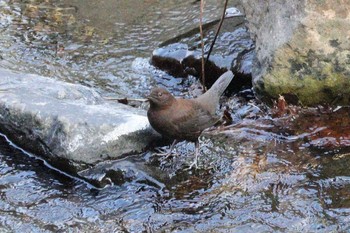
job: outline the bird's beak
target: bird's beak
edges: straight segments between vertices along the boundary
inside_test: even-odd
[[[151,102],[155,100],[153,96],[151,95],[150,95],[146,97],[147,101],[147,102]]]

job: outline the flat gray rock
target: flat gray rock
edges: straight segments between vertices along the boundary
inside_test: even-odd
[[[28,151],[41,156],[55,166],[66,171],[74,173],[108,159],[117,159],[129,154],[141,152],[154,140],[159,137],[150,126],[145,111],[103,99],[94,89],[77,84],[71,84],[36,75],[22,74],[0,69],[0,131],[6,135],[19,146]]]

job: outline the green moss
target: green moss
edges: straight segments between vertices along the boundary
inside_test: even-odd
[[[279,95],[288,93],[296,95],[301,103],[308,106],[313,105],[329,103],[344,104],[349,104],[350,88],[349,81],[349,77],[340,72],[336,65],[337,64],[327,63],[323,61],[319,62],[317,67],[311,67],[305,59],[301,57],[294,59],[289,59],[289,64],[283,68],[270,69],[272,70],[264,76],[264,91],[270,96],[277,98]],[[339,99],[339,96],[346,97]]]

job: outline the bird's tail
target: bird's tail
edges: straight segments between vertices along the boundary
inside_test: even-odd
[[[220,76],[208,91],[202,95],[197,98],[197,101],[204,104],[204,105],[208,106],[208,111],[209,111],[213,114],[215,113],[217,105],[218,105],[220,97],[226,89],[232,80],[234,76],[232,72],[232,71],[229,70]]]
[[[215,93],[220,97],[226,89],[232,80],[234,76],[232,72],[232,71],[229,70],[220,76],[212,86],[207,92],[212,93],[214,93],[210,95],[212,95]]]

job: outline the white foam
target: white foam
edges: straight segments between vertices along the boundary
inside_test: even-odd
[[[230,7],[232,8],[227,8],[225,14],[226,14],[225,17],[230,17],[239,16],[243,16],[243,15],[240,11],[240,10],[234,7]]]

